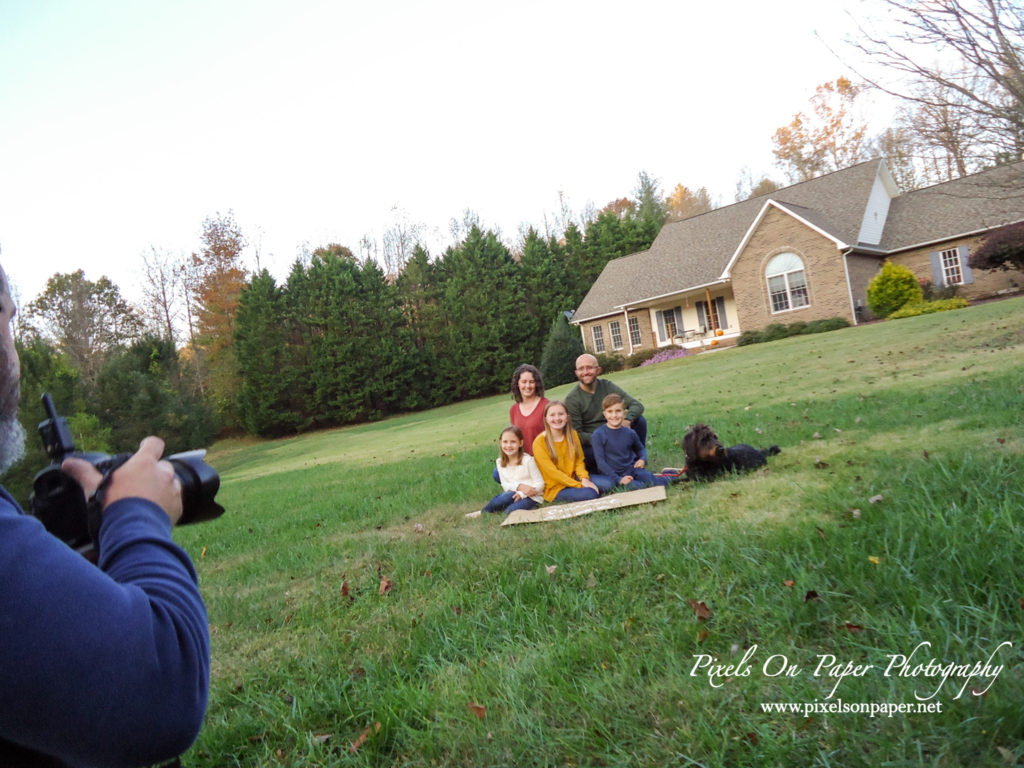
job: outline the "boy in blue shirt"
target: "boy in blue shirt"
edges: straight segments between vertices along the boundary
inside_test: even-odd
[[[659,477],[646,470],[646,449],[635,431],[623,424],[626,413],[624,399],[621,395],[613,393],[606,396],[602,402],[602,406],[605,424],[594,431],[592,439],[594,454],[600,473],[617,479],[619,485],[625,486],[627,490],[637,490],[655,485],[669,485],[669,478]]]

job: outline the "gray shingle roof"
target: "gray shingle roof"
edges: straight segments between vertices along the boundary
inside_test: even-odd
[[[666,224],[648,250],[616,259],[608,263],[576,311],[573,321],[580,322],[620,312],[622,307],[694,289],[717,282],[767,201],[773,200],[844,245],[856,246],[869,198],[883,160],[875,159],[755,198],[730,205],[682,221]],[[966,235],[1024,218],[1024,161],[892,198],[880,244],[864,246],[874,252],[899,250]]]
[[[626,303],[634,303],[695,288],[718,281],[751,225],[769,199],[782,203],[820,228],[846,243],[856,243],[861,221],[881,160],[876,159],[762,196],[723,207],[682,221],[665,224],[649,250],[612,260],[608,263],[576,311],[573,321],[578,322],[615,313]]]
[[[928,243],[955,238],[1021,220],[1024,216],[1024,162],[997,167],[988,171],[904,194],[893,199],[880,247],[888,251],[895,251]]]

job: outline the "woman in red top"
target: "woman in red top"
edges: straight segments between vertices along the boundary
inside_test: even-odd
[[[545,397],[541,374],[537,368],[528,364],[522,364],[515,369],[511,382],[511,393],[516,402],[510,408],[509,423],[516,426],[523,432],[524,447],[527,452],[532,454],[532,448],[535,437],[544,432],[543,412],[548,401]]]

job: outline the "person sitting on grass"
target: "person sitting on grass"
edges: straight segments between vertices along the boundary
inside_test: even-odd
[[[585,467],[582,445],[578,435],[574,429],[564,403],[560,401],[550,401],[544,409],[544,432],[535,439],[533,447],[534,456],[545,482],[544,501],[569,502],[594,500],[616,485],[614,478],[590,474]]]
[[[617,479],[618,484],[629,490],[637,490],[655,485],[669,485],[669,478],[655,475],[646,469],[646,449],[634,430],[625,425],[625,407],[624,398],[615,392],[603,398],[602,406],[605,423],[593,432],[592,445],[596,462],[601,473]]]
[[[492,498],[481,510],[468,513],[467,518],[479,517],[482,512],[492,513],[504,510],[506,514],[521,509],[534,509],[543,501],[544,480],[533,457],[524,452],[524,442],[522,429],[514,425],[510,425],[501,432],[499,439],[500,454],[496,461],[496,471],[504,492]]]

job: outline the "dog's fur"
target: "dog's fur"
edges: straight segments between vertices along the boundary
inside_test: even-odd
[[[760,450],[746,444],[738,444],[728,448],[723,446],[714,430],[706,424],[696,424],[689,429],[683,439],[683,446],[686,457],[686,468],[687,480],[710,480],[723,473],[752,470],[766,465],[768,456],[780,453],[780,448],[776,445]]]

